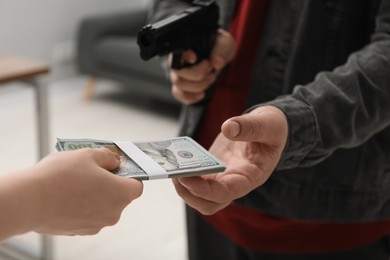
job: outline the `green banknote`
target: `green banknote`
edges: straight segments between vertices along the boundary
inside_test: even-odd
[[[67,151],[85,148],[107,148],[120,155],[121,159],[120,167],[113,172],[120,176],[144,180],[191,176],[222,172],[225,170],[225,166],[215,157],[191,138],[184,136],[161,141],[145,142],[118,142],[89,139],[63,139],[57,138],[56,149],[59,151]]]

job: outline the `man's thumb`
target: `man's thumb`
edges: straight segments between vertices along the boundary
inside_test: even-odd
[[[222,128],[221,128],[224,135],[228,138],[232,140],[239,141],[255,141],[256,137],[259,133],[259,127],[257,122],[252,119],[254,118],[249,117],[246,115],[242,116],[240,116],[231,118],[227,120],[223,123]]]
[[[211,61],[214,68],[218,70],[222,69],[226,64],[232,60],[235,54],[236,50],[236,45],[233,37],[227,32],[220,29],[217,36],[215,45],[212,51],[211,56]]]
[[[249,113],[241,116],[232,117],[224,122],[221,128],[224,135],[229,139],[235,141],[262,142],[270,144],[274,144],[287,141],[288,129],[287,121],[283,113],[279,110],[275,108],[267,106],[264,106],[256,109]]]

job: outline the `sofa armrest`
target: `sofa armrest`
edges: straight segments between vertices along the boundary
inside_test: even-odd
[[[135,37],[139,30],[145,25],[147,17],[147,8],[141,9],[134,9],[127,12],[101,15],[88,17],[81,21],[78,31],[76,47],[77,54],[76,61],[78,67],[81,72],[89,71],[92,70],[95,65],[93,59],[93,47],[97,40],[103,37],[111,35],[127,35]]]

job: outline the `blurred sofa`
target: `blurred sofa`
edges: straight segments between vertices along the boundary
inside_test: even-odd
[[[175,104],[179,104],[173,98],[171,94],[171,86],[161,66],[158,58],[154,58],[148,61],[143,61],[139,55],[139,50],[136,40],[137,33],[147,22],[147,13],[146,8],[140,8],[118,13],[114,13],[87,17],[81,21],[77,37],[77,49],[76,62],[78,69],[81,73],[90,75],[96,78],[104,78],[114,80],[139,93],[147,97]]]

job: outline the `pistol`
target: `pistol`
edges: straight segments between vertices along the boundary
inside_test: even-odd
[[[189,49],[193,50],[197,56],[196,64],[205,59],[208,59],[215,42],[216,37],[219,26],[218,22],[219,16],[219,9],[215,1],[205,1],[197,0],[192,2],[192,6],[180,13],[166,18],[153,24],[147,24],[137,33],[137,43],[140,49],[140,55],[143,60],[148,60],[156,56],[163,56],[172,53],[173,57],[171,67],[174,69],[179,69],[194,65],[192,64],[181,63],[181,57],[183,52]]]

